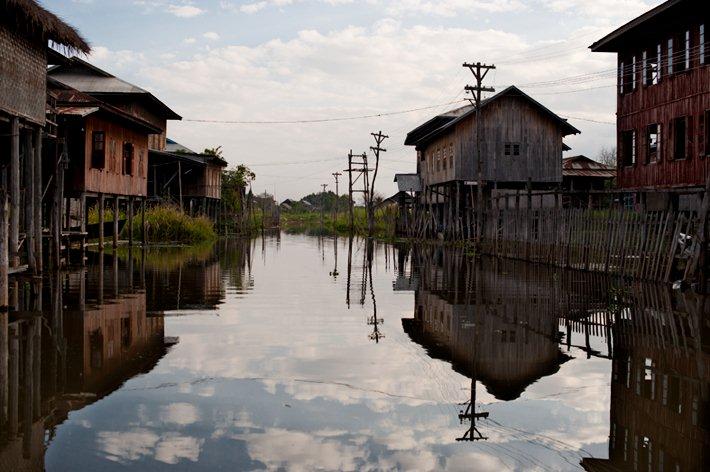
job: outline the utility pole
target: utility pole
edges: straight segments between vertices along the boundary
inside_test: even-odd
[[[349,202],[350,224],[350,231],[352,235],[354,232],[354,193],[361,192],[364,194],[364,199],[367,207],[369,200],[368,194],[369,192],[368,175],[369,171],[366,153],[354,155],[351,150],[348,155],[348,168],[343,172],[347,172],[349,177]],[[355,183],[363,176],[364,190],[355,190]],[[357,177],[353,178],[354,173],[358,173]],[[354,161],[354,158],[362,159],[359,161]]]
[[[339,177],[343,174],[339,172],[336,172],[332,173],[332,174],[335,180],[335,197],[334,213],[333,220],[334,226],[338,216],[339,196]]]
[[[480,243],[483,235],[482,227],[483,223],[483,176],[481,146],[481,113],[480,113],[482,97],[482,92],[495,92],[494,88],[482,86],[483,81],[489,71],[495,69],[495,65],[488,65],[477,62],[475,64],[471,63],[464,63],[462,67],[470,69],[476,81],[476,86],[466,85],[465,90],[471,93],[473,98],[468,100],[475,104],[476,118],[476,143],[477,165],[477,175],[478,179],[477,186],[477,202],[476,207],[477,219],[477,238]]]
[[[321,213],[320,218],[321,228],[321,232],[323,231],[324,219],[324,212],[325,196],[325,192],[328,185],[329,184],[321,184],[322,189],[321,196]]]
[[[370,147],[374,154],[376,159],[374,171],[369,194],[370,196],[370,201],[368,207],[368,236],[372,238],[374,231],[374,201],[373,201],[375,193],[375,182],[377,175],[379,164],[380,152],[386,152],[386,149],[382,148],[381,147],[382,142],[390,136],[383,135],[381,131],[377,133],[371,133],[376,142],[376,147]]]

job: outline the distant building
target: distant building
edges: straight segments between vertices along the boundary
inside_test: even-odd
[[[562,167],[563,180],[562,185],[563,190],[568,191],[577,191],[602,190],[610,186],[616,175],[616,169],[593,160],[583,155],[569,157],[563,158]]]
[[[683,188],[704,185],[710,173],[710,77],[708,40],[706,34],[708,19],[708,6],[706,0],[669,0],[612,32],[590,46],[592,52],[617,52],[617,110],[618,186],[623,189]]]

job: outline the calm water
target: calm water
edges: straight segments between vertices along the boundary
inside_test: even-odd
[[[91,257],[89,267],[43,280],[18,282],[14,295],[18,312],[3,320],[0,348],[6,363],[8,420],[0,432],[0,470],[97,471],[122,470],[417,470],[708,470],[710,409],[710,303],[696,295],[643,284],[623,285],[605,277],[563,271],[511,261],[473,260],[460,249],[396,246],[286,235],[248,241],[219,242],[214,248],[166,249]]]

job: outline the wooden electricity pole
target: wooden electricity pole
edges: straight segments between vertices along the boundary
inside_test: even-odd
[[[475,104],[476,118],[476,144],[477,166],[477,205],[476,203],[477,238],[480,243],[483,235],[482,227],[483,223],[483,174],[481,148],[481,115],[480,111],[482,98],[482,92],[495,92],[494,88],[482,86],[483,80],[489,71],[495,69],[495,65],[489,65],[478,63],[464,63],[462,67],[470,69],[476,81],[476,86],[467,85],[464,89],[472,94],[471,104]]]
[[[339,196],[339,178],[342,174],[343,173],[337,172],[332,173],[332,174],[335,180],[335,200],[333,222],[334,226],[337,220],[338,216]]]
[[[381,131],[377,133],[371,133],[376,142],[376,147],[369,147],[375,155],[376,161],[373,176],[369,193],[368,216],[368,236],[372,238],[374,231],[374,205],[375,185],[379,164],[380,152],[386,152],[386,149],[380,147],[384,140],[388,138],[388,135],[383,135]]]
[[[364,196],[364,200],[367,208],[369,201],[368,192],[369,194],[369,182],[368,172],[369,172],[366,152],[365,154],[354,155],[351,150],[348,155],[348,168],[343,172],[347,172],[349,177],[349,197],[350,229],[351,234],[354,233],[354,193],[358,192],[362,192]],[[355,190],[354,186],[357,180],[362,177],[364,186],[363,190]],[[360,158],[361,161],[354,162],[352,158]],[[354,173],[358,173],[357,177],[353,178]]]

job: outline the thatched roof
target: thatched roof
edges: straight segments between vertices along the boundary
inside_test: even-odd
[[[72,51],[90,53],[90,46],[75,29],[41,6],[34,0],[0,0],[0,21],[8,27],[29,38],[44,43],[51,41]]]

